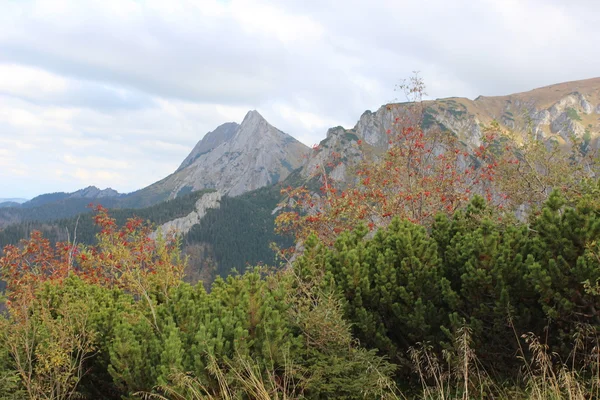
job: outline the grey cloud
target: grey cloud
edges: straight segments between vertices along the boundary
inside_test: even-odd
[[[238,103],[248,101],[255,102],[268,94],[276,84],[273,80],[284,67],[281,57],[277,57],[278,45],[266,37],[246,36],[231,20],[225,19],[221,24],[205,25],[205,20],[184,29],[176,24],[165,22],[160,16],[151,14],[133,28],[126,22],[120,24],[89,15],[86,23],[76,27],[77,32],[34,18],[25,18],[21,23],[24,27],[19,35],[8,40],[0,40],[0,60],[14,61],[47,69],[68,76],[131,87],[150,94],[198,102]]]
[[[521,2],[465,1],[446,2],[442,1],[405,2],[391,1],[366,2],[354,0],[345,1],[343,7],[334,7],[340,2],[326,1],[294,3],[299,11],[309,12],[321,22],[327,21],[329,29],[354,44],[354,48],[369,55],[379,54],[385,56],[372,58],[362,71],[370,71],[382,82],[406,76],[413,70],[445,72],[471,87],[470,93],[454,93],[444,90],[432,94],[436,97],[458,95],[498,95],[529,89],[562,80],[580,79],[597,75],[600,68],[600,58],[590,55],[590,44],[600,33],[597,21],[600,16],[600,3],[591,1],[568,2],[526,1]],[[560,20],[536,19],[537,14],[554,9]],[[514,5],[524,8],[527,13],[517,14],[518,20],[509,11]],[[519,34],[523,31],[529,33],[537,33],[537,37]],[[570,21],[576,23],[574,28],[565,25]],[[431,75],[424,78],[431,80],[437,79]]]
[[[155,101],[148,95],[136,91],[113,88],[95,82],[83,81],[72,81],[66,90],[54,93],[46,93],[40,92],[24,94],[16,94],[0,90],[0,95],[13,96],[33,103],[39,105],[65,107],[82,107],[103,112],[129,111],[155,107]]]
[[[116,159],[132,158],[140,167],[127,176],[129,180],[139,179],[142,169],[155,161],[161,163],[157,174],[177,165],[199,138],[223,122],[241,119],[245,109],[257,109],[276,126],[313,144],[324,137],[327,126],[303,124],[302,116],[311,114],[324,124],[352,126],[365,109],[373,109],[402,95],[393,91],[395,83],[420,69],[431,97],[497,95],[521,91],[548,84],[598,75],[600,58],[592,49],[600,32],[600,2],[575,0],[567,4],[559,0],[501,1],[458,1],[430,0],[406,2],[387,0],[312,0],[264,1],[287,15],[301,17],[323,29],[320,36],[310,36],[310,25],[300,37],[286,42],[274,34],[250,29],[229,15],[204,16],[195,7],[180,11],[172,1],[175,11],[162,13],[135,2],[119,1],[123,8],[133,4],[131,11],[112,13],[103,2],[72,2],[67,13],[41,13],[36,2],[13,2],[0,17],[0,63],[30,65],[60,75],[70,83],[64,93],[22,95],[35,106],[34,115],[45,107],[79,107],[84,108],[68,120],[70,132],[53,127],[26,134],[57,138],[89,138],[103,143],[93,150]],[[24,133],[0,121],[0,137]],[[300,116],[287,117],[278,111],[285,107],[298,111]],[[165,152],[161,141],[176,145]],[[236,8],[238,1],[233,0],[228,5]],[[135,190],[134,184],[121,190]],[[8,177],[0,177],[2,187]],[[143,147],[134,145],[145,140]]]

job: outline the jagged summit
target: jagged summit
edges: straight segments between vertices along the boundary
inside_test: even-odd
[[[94,186],[90,186],[79,190],[70,194],[68,198],[88,198],[95,199],[100,198],[115,197],[120,196],[120,193],[115,190],[111,188],[107,188],[102,190]]]
[[[241,131],[244,134],[252,134],[260,130],[259,126],[271,126],[257,110],[250,110],[245,116],[241,124],[234,122],[228,122],[219,126],[213,131],[207,133],[196,145],[190,154],[186,157],[177,170],[177,172],[191,165],[198,157],[211,151],[223,143],[231,141],[233,137]]]
[[[245,116],[242,122],[242,124],[246,123],[250,123],[250,121],[254,120],[258,120],[262,121],[267,122],[261,114],[256,110],[249,110]]]
[[[219,126],[213,131],[207,133],[196,145],[188,156],[184,160],[177,171],[183,169],[193,163],[198,157],[211,151],[221,144],[230,140],[237,131],[239,124],[232,122],[228,122]]]
[[[310,152],[308,147],[273,126],[256,110],[248,111],[241,123],[227,122],[204,135],[174,173],[151,185],[128,195],[121,195],[109,188],[102,190],[91,186],[74,193],[53,193],[39,196],[22,205],[26,208],[73,197],[93,198],[119,196],[119,203],[125,207],[143,207],[196,190],[211,189],[233,196],[281,181],[297,168],[302,167],[301,176],[308,177],[331,161],[333,153],[342,161],[330,173],[332,178],[338,180],[352,179],[351,166],[365,158],[376,157],[388,148],[387,130],[394,130],[395,112],[410,112],[407,103],[385,105],[374,111],[365,111],[352,129],[346,129],[340,126],[329,129],[318,151]],[[455,134],[465,146],[478,146],[482,137],[482,127],[494,121],[515,132],[533,132],[539,139],[566,144],[574,137],[584,146],[600,147],[600,77],[584,80],[554,84],[533,90],[504,96],[481,96],[474,100],[458,97],[424,101],[423,128],[438,127]]]
[[[136,193],[134,195],[172,198],[192,191],[204,189],[216,189],[222,193],[234,196],[265,186],[274,184],[287,177],[290,172],[302,165],[304,156],[309,152],[308,147],[268,123],[257,110],[250,110],[241,123],[230,122],[221,125],[213,131],[208,133],[199,141],[174,174]]]

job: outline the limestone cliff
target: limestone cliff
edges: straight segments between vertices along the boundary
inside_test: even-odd
[[[222,195],[218,192],[213,192],[205,194],[197,200],[194,211],[193,211],[186,216],[169,221],[161,225],[157,230],[160,229],[163,233],[176,232],[182,235],[186,233],[205,216],[207,211],[210,209],[219,208]],[[151,235],[152,239],[156,237],[156,232]]]
[[[332,128],[316,150],[311,153],[302,171],[303,177],[308,177],[335,158],[343,161],[331,171],[330,176],[339,180],[346,180],[350,178],[352,167],[362,159],[376,157],[387,149],[388,145],[387,129],[394,130],[393,121],[398,114],[409,114],[417,109],[423,114],[419,122],[426,131],[434,127],[446,130],[455,135],[468,147],[479,146],[482,136],[482,127],[496,121],[506,128],[522,134],[533,133],[540,140],[555,141],[562,145],[571,145],[576,141],[587,146],[598,147],[600,130],[600,77],[586,80],[562,83],[512,95],[491,97],[480,96],[474,100],[463,98],[450,98],[425,101],[418,107],[409,103],[384,105],[375,112],[365,111],[353,129],[345,129],[341,127]]]

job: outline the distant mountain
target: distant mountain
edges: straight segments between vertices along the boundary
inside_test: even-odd
[[[28,237],[31,231],[35,229],[43,231],[46,236],[52,240],[62,241],[67,240],[67,229],[72,233],[77,222],[77,240],[81,243],[94,243],[95,235],[99,230],[95,225],[90,215],[79,218],[74,216],[57,219],[53,221],[42,222],[38,219],[25,221],[19,224],[13,224],[0,231],[0,248],[7,244],[15,244],[24,237]],[[135,216],[161,224],[187,216],[197,208],[197,202],[210,192],[208,191],[198,191],[169,202],[165,202],[154,206],[142,209],[111,209],[111,216],[115,218],[120,225],[124,224],[128,218]],[[44,206],[27,210],[32,211],[55,205],[48,204]]]
[[[63,218],[67,218],[81,213],[91,211],[87,206],[91,203],[101,203],[107,207],[114,207],[119,205],[119,200],[123,195],[110,188],[102,190],[94,186],[88,187],[71,193],[59,192],[40,195],[32,199],[21,204],[12,202],[8,203],[0,204],[0,229],[8,225],[21,222],[32,221],[49,221]]]
[[[89,186],[89,187],[77,191],[70,194],[68,198],[83,198],[92,199],[113,198],[123,196],[123,194],[121,194],[115,190],[111,188],[107,188],[102,190],[94,186]]]
[[[51,203],[57,202],[68,198],[70,194],[65,192],[53,192],[55,193],[50,193],[39,195],[28,201],[23,204],[23,207],[28,208],[36,207]]]
[[[29,200],[21,198],[0,198],[0,208],[16,207],[20,207],[21,204]]]
[[[30,200],[23,203],[21,207],[28,208],[38,207],[47,204],[54,203],[69,199],[84,199],[93,200],[111,198],[117,198],[121,196],[118,192],[110,188],[102,190],[94,186],[90,186],[71,193],[59,192],[39,195]]]
[[[18,207],[20,207],[21,203],[12,201],[2,201],[4,202],[0,202],[0,208]]]
[[[112,209],[109,214],[122,226],[128,218],[135,216],[161,226],[164,232],[168,232],[170,228],[179,228],[183,236],[183,252],[189,259],[186,274],[190,281],[202,280],[208,285],[217,275],[226,276],[234,269],[241,271],[248,265],[256,265],[260,263],[275,264],[275,253],[269,245],[274,242],[283,247],[291,246],[290,241],[275,234],[273,211],[279,201],[279,185],[263,188],[235,197],[222,196],[216,191],[197,191],[146,208],[130,209]],[[21,239],[28,238],[33,230],[39,230],[52,242],[72,239],[75,231],[78,243],[91,244],[95,243],[95,235],[100,231],[89,214],[84,216],[66,218],[50,222],[26,221],[12,224],[4,229],[0,229],[0,252],[7,244],[17,244]]]
[[[9,202],[11,203],[15,203],[20,204],[25,202],[29,200],[28,199],[20,198],[0,198],[0,204]]]
[[[279,182],[284,179],[294,170],[302,165],[310,149],[292,137],[269,124],[257,111],[249,111],[241,124],[231,123],[224,124],[204,136],[175,172],[162,180],[129,195],[125,202],[147,205],[201,189],[215,189],[223,194],[234,196]]]
[[[291,171],[301,167],[309,150],[307,146],[269,124],[257,111],[249,111],[240,125],[234,122],[225,123],[203,137],[197,144],[174,173],[147,187],[129,194],[121,194],[110,188],[102,190],[93,186],[71,193],[59,192],[40,195],[20,205],[11,203],[7,207],[0,210],[0,229],[10,224],[27,221],[45,221],[73,216],[88,211],[87,206],[90,202],[100,203],[106,207],[119,208],[139,208],[148,207],[191,192],[204,189],[216,189],[223,195],[234,196],[279,182],[287,177]]]

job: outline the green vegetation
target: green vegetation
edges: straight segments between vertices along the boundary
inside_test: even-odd
[[[555,191],[538,214],[527,223],[505,224],[479,197],[451,216],[438,216],[431,229],[397,219],[368,239],[365,226],[341,234],[332,248],[320,245],[314,236],[306,240],[304,252],[288,270],[273,274],[256,269],[215,281],[210,291],[171,278],[158,260],[176,260],[176,248],[166,247],[144,257],[156,264],[156,275],[134,269],[107,284],[95,283],[84,270],[89,256],[101,261],[109,253],[136,256],[137,238],[130,245],[108,244],[121,235],[116,229],[99,237],[100,248],[80,249],[65,277],[57,280],[44,273],[38,282],[26,271],[8,282],[9,314],[0,321],[0,377],[3,381],[0,398],[38,398],[36,393],[55,391],[55,398],[111,399],[162,396],[169,399],[232,398],[378,399],[383,398],[563,398],[576,388],[583,398],[594,397],[599,389],[597,360],[600,296],[594,288],[600,283],[600,206],[595,195],[600,188],[593,185],[582,198],[571,204]],[[0,261],[3,274],[14,270],[11,266],[28,256],[11,253]],[[40,263],[52,256],[42,246],[27,247]],[[29,292],[12,282],[28,282]],[[17,304],[30,310],[26,319]],[[267,202],[268,194],[253,194]],[[64,387],[56,386],[58,379],[67,382]]]
[[[28,222],[0,232],[4,245],[26,237],[19,245],[6,245],[0,258],[0,278],[4,282],[0,319],[0,399],[332,399],[600,399],[600,186],[595,155],[576,146],[565,151],[530,138],[501,135],[497,122],[484,129],[481,144],[471,149],[447,132],[424,131],[419,121],[412,127],[395,125],[385,157],[359,165],[356,184],[341,188],[326,179],[330,169],[322,168],[306,182],[298,169],[283,183],[232,198],[226,197],[183,237],[167,233],[152,235],[155,225],[190,213],[202,192],[193,192],[154,207],[110,211],[96,206],[93,218],[71,218],[56,224]],[[194,284],[185,281],[186,261],[183,253],[210,267],[208,272],[193,274],[207,281]],[[284,239],[275,234],[273,210],[280,207],[277,224],[296,239]],[[449,98],[450,112],[462,113],[460,104]],[[423,121],[435,122],[434,113],[426,110]],[[416,77],[414,91],[419,98],[423,87]]]
[[[461,110],[453,108],[450,108],[446,110],[455,118],[459,119],[466,115],[467,112],[465,110]]]
[[[359,140],[358,136],[354,133],[350,131],[348,131],[344,133],[344,140],[351,141],[357,141]]]
[[[254,191],[235,198],[225,197],[220,201],[220,208],[209,210],[206,216],[183,237],[183,252],[199,244],[208,246],[203,258],[210,258],[216,261],[216,269],[210,275],[226,277],[233,271],[244,272],[247,265],[255,265],[262,263],[269,265],[275,265],[275,253],[269,244],[274,243],[281,247],[291,246],[291,239],[282,237],[274,233],[274,216],[272,212],[280,200],[279,185]],[[76,239],[78,243],[90,245],[96,243],[96,236],[99,230],[88,213],[76,217],[49,222],[38,222],[34,221],[11,225],[0,231],[0,248],[29,238],[32,232],[41,231],[52,243]],[[128,218],[136,217],[155,225],[160,225],[173,219],[186,216],[195,209],[195,203],[202,195],[212,191],[206,190],[191,193],[153,206],[139,209],[112,209],[111,214],[119,224],[125,223]],[[204,261],[192,256],[188,270],[195,276],[205,268]],[[290,179],[295,179],[293,174]]]
[[[269,243],[276,243],[281,247],[286,247],[291,245],[290,239],[281,237],[274,232],[274,216],[272,212],[280,200],[279,187],[269,187],[256,190],[237,197],[222,197],[219,209],[209,210],[206,216],[184,236],[184,245],[192,245],[196,243],[206,243],[210,244],[217,266],[216,274],[225,278],[234,271],[242,274],[248,265],[255,265],[262,263],[269,265],[275,265],[275,254]]]
[[[514,117],[512,113],[508,111],[506,111],[502,116],[502,118],[506,121],[510,121],[514,122]]]
[[[433,125],[437,123],[435,116],[433,115],[438,112],[434,113],[432,112],[433,108],[428,108],[424,114],[424,116],[421,124],[421,128],[426,130],[431,128]]]
[[[12,207],[0,208],[0,222],[6,221],[11,222],[31,222],[35,221],[40,222],[46,222],[75,216],[82,213],[90,212],[89,204],[91,199],[79,198],[68,198],[46,203],[31,207],[23,206],[16,208]],[[106,198],[101,201],[108,207],[116,207],[120,201],[116,198]]]
[[[289,247],[292,240],[277,235],[274,231],[274,216],[272,212],[281,200],[280,185],[253,191],[234,198],[224,197],[220,203],[220,208],[207,211],[207,215],[183,237],[183,249],[184,253],[198,245],[207,246],[201,259],[194,257],[190,258],[189,273],[196,277],[206,266],[204,262],[207,257],[216,262],[216,269],[209,275],[226,277],[233,271],[244,272],[247,265],[255,265],[260,264],[275,265],[276,255],[270,244],[274,243],[280,247]],[[89,214],[91,210],[86,202],[85,214],[50,222],[29,221],[11,225],[0,231],[0,248],[10,244],[15,245],[24,239],[28,239],[33,231],[41,231],[52,243],[76,239],[78,243],[90,245],[96,243],[96,234],[100,231]],[[205,190],[190,193],[149,207],[137,209],[112,209],[111,214],[119,224],[125,223],[128,218],[136,217],[158,226],[173,219],[185,216],[194,210],[196,201],[204,194],[212,191]],[[285,185],[297,185],[302,179],[296,170],[286,178]]]
[[[57,241],[66,241],[69,237],[72,241],[76,235],[77,242],[85,244],[94,244],[96,235],[100,231],[89,214],[92,210],[89,206],[89,199],[85,203],[85,214],[69,218],[60,219],[50,222],[40,222],[36,220],[19,224],[10,225],[0,232],[0,248],[10,244],[17,244],[20,240],[29,238],[32,232],[37,230],[42,232],[53,243]],[[112,209],[111,213],[119,224],[123,224],[128,218],[137,217],[154,224],[159,225],[174,219],[185,216],[194,210],[196,201],[206,193],[212,190],[205,190],[184,195],[171,200],[148,207],[139,209]],[[110,208],[112,203],[103,201],[103,207]]]
[[[281,163],[289,172],[293,171],[293,167],[292,166],[287,160],[283,159],[281,159]]]
[[[422,120],[420,125],[421,129],[426,130],[430,130],[433,126],[437,125],[437,128],[442,131],[449,131],[445,125],[437,121],[436,115],[438,115],[439,111],[432,107],[429,107],[424,111]],[[441,110],[444,110],[444,107],[440,107]]]
[[[582,120],[577,111],[573,108],[568,108],[567,110],[567,114],[568,118],[574,121],[580,121]]]

